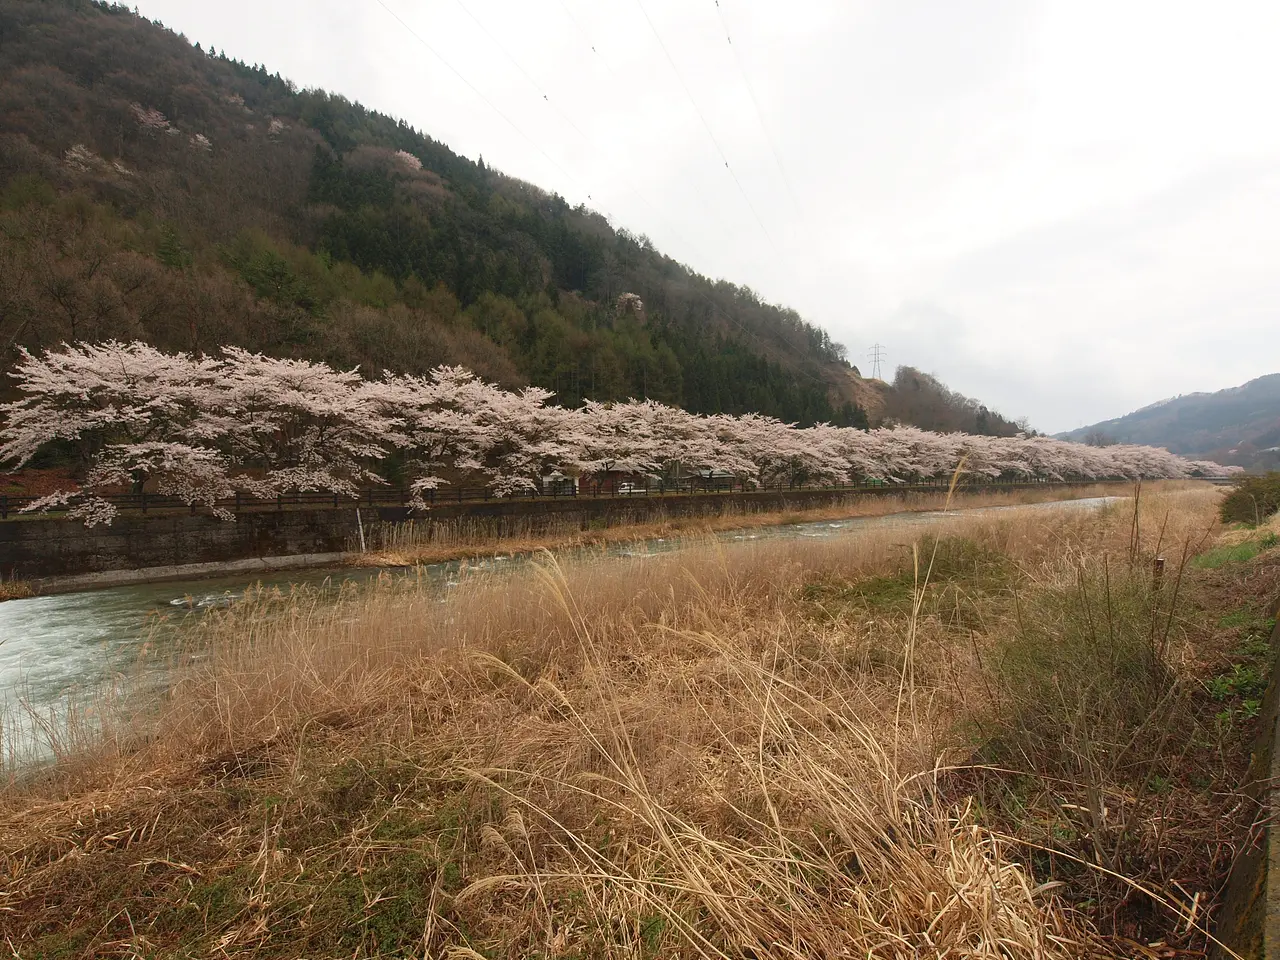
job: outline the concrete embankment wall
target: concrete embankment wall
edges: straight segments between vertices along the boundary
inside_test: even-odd
[[[27,580],[111,571],[226,562],[253,558],[340,554],[358,548],[360,523],[368,530],[374,523],[402,521],[411,517],[407,507],[366,507],[355,508],[289,509],[241,512],[233,522],[202,514],[121,514],[110,524],[90,528],[75,519],[25,518],[0,523],[0,576]],[[718,515],[727,510],[785,510],[832,504],[851,496],[847,491],[803,491],[658,497],[578,498],[537,502],[505,500],[435,505],[429,512],[413,517],[420,524],[469,519],[487,523],[500,535],[506,526],[534,533],[541,525],[548,528],[610,526],[659,518]]]
[[[121,514],[111,524],[89,528],[74,519],[22,518],[0,523],[0,577],[35,581],[117,571],[138,571],[138,579],[211,573],[218,564],[288,558],[308,558],[316,564],[339,561],[344,552],[358,549],[361,523],[367,532],[372,525],[409,519],[408,508],[366,507],[355,508],[293,509],[243,512],[233,522],[201,514]],[[541,529],[594,528],[680,517],[717,516],[727,512],[776,512],[826,506],[847,500],[899,492],[889,487],[881,490],[807,490],[640,497],[582,497],[540,501],[500,500],[437,505],[413,518],[419,524],[475,520],[499,536],[512,531],[535,535]],[[966,492],[1011,490],[1008,486],[966,486]]]
[[[1279,619],[1270,640],[1273,657],[1270,679],[1260,713],[1259,731],[1246,784],[1243,792],[1254,813],[1255,827],[1233,865],[1215,931],[1220,944],[1212,955],[1217,960],[1237,956],[1250,960],[1280,960],[1280,600],[1271,611]]]

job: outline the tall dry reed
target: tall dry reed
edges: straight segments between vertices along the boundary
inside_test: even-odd
[[[98,749],[45,781],[12,786],[0,809],[0,848],[10,850],[8,901],[35,937],[73,906],[67,871],[102,862],[127,820],[146,869],[136,882],[133,933],[116,917],[99,917],[121,942],[137,943],[136,917],[155,935],[188,903],[216,918],[191,943],[230,954],[691,957],[1072,957],[1110,954],[1108,943],[1039,876],[1027,838],[989,821],[957,786],[955,768],[971,760],[975,723],[996,724],[1010,695],[990,658],[1022,615],[1078,580],[1081,562],[1133,552],[1136,578],[1152,554],[1204,533],[1212,493],[1145,491],[1137,525],[1124,510],[1047,512],[1036,507],[883,527],[844,540],[698,544],[675,554],[636,558],[544,558],[535,572],[466,572],[453,584],[392,578],[336,596],[262,594],[205,619],[175,656],[175,681],[166,700],[109,724]],[[210,913],[208,888],[235,877],[226,907]]]

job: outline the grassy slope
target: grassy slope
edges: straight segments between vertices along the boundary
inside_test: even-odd
[[[1136,537],[1127,512],[958,518],[934,529],[898,528],[856,540],[707,547],[664,558],[547,567],[535,576],[466,579],[443,605],[431,591],[385,585],[332,606],[271,596],[210,619],[191,645],[207,651],[159,713],[138,716],[102,748],[71,750],[55,772],[0,797],[6,928],[21,957],[258,955],[263,956],[694,956],[1059,957],[1144,955],[1128,945],[1165,939],[1193,950],[1242,825],[1232,803],[1268,658],[1262,607],[1280,585],[1276,550],[1212,570],[1182,562],[1212,544],[1215,491],[1186,487],[1146,496]],[[1147,565],[1155,552],[1178,559],[1154,595]]]

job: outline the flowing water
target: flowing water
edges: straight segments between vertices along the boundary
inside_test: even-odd
[[[286,591],[303,585],[324,591],[351,588],[381,575],[423,577],[444,589],[456,582],[462,565],[453,561],[414,569],[343,568],[318,571],[283,571],[276,575],[128,585],[84,592],[43,596],[0,603],[0,739],[0,765],[50,753],[40,728],[55,729],[73,704],[90,702],[120,676],[134,676],[144,645],[170,643],[186,624],[211,609],[230,604],[257,587]],[[1016,508],[998,507],[946,512],[937,511],[790,524],[724,531],[714,535],[726,543],[795,538],[825,539],[853,536],[872,528],[929,524],[943,517],[989,513],[1010,509],[1096,509],[1121,498],[1107,497],[1052,502]],[[690,541],[671,538],[616,544],[605,553],[619,557],[649,556],[678,549]],[[529,557],[496,557],[467,564],[471,569],[518,569]]]

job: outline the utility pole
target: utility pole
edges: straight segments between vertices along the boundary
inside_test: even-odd
[[[888,355],[885,347],[877,342],[873,346],[868,355],[872,362],[872,377],[875,379],[881,379],[881,362]]]

